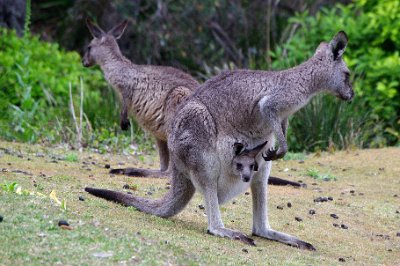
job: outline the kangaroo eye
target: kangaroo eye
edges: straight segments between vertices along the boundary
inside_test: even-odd
[[[249,166],[252,171],[254,168],[254,164],[252,164]]]
[[[236,163],[237,170],[242,170],[243,169],[243,165],[239,163],[237,165]]]

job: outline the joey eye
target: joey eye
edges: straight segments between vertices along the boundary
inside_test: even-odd
[[[240,163],[236,164],[237,171],[238,169],[239,171],[243,169],[243,165]]]
[[[252,170],[254,169],[254,164],[252,164],[249,166],[251,171]]]

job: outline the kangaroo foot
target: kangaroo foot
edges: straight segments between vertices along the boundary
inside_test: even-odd
[[[146,177],[163,178],[167,177],[169,175],[168,171],[152,170],[148,169],[132,168],[121,168],[117,169],[111,169],[109,173],[112,174],[120,174],[135,177]]]
[[[276,177],[270,176],[268,180],[268,184],[273,185],[282,186],[291,185],[289,186],[300,187],[306,187],[306,184],[302,184],[297,182],[291,181],[284,179],[283,179]]]
[[[307,242],[301,240],[293,236],[277,231],[271,229],[267,229],[262,232],[257,233],[253,232],[253,235],[280,242],[300,249],[313,251],[317,250],[313,247],[313,245]]]
[[[207,233],[213,235],[217,236],[230,238],[236,240],[238,240],[244,243],[252,246],[256,246],[256,245],[253,239],[240,232],[225,228],[218,228],[216,229],[208,230]]]

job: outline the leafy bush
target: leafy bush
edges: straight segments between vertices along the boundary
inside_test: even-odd
[[[84,68],[81,64],[79,55],[74,52],[65,52],[55,44],[40,41],[37,37],[28,35],[24,38],[17,37],[14,31],[0,30],[0,88],[0,137],[11,140],[34,142],[41,141],[53,143],[58,142],[74,143],[76,132],[70,110],[69,86],[71,86],[75,109],[79,111],[80,93],[79,88],[83,87],[84,93],[84,102],[83,106],[84,116],[82,123],[84,130],[83,134],[85,145],[101,146],[104,140],[100,137],[106,133],[116,135],[118,145],[126,146],[114,146],[113,151],[129,145],[130,140],[143,138],[143,133],[134,126],[133,130],[136,136],[119,133],[119,105],[113,90],[106,83],[101,72],[95,68]]]
[[[340,105],[330,97],[318,98],[293,118],[291,122],[292,142],[297,150],[308,149],[313,146],[325,148],[332,143],[340,147],[345,147],[352,144],[370,147],[393,145],[399,142],[400,116],[400,37],[399,33],[400,23],[400,2],[396,0],[380,1],[357,0],[347,6],[339,5],[330,9],[323,9],[314,16],[309,16],[307,12],[298,15],[291,19],[291,28],[300,28],[284,44],[273,51],[273,68],[278,69],[285,68],[300,63],[314,52],[318,43],[323,40],[330,40],[338,30],[345,30],[349,37],[349,43],[344,58],[352,72],[353,85],[356,92],[355,102],[348,106]]]

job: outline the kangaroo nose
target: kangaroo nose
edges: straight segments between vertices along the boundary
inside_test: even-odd
[[[243,176],[243,178],[242,178],[244,182],[249,182],[250,181],[250,177],[248,176]]]

